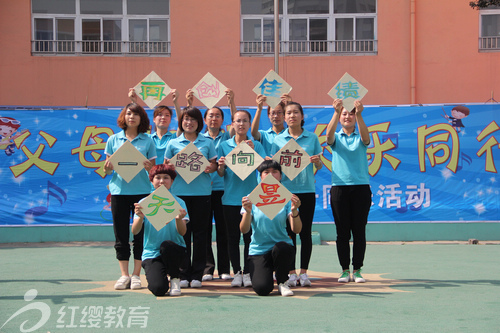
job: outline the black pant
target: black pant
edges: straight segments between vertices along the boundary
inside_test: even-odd
[[[240,244],[241,232],[239,226],[242,218],[241,211],[242,206],[235,206],[223,205],[224,216],[226,223],[229,256],[234,273],[241,271],[240,256]],[[248,266],[248,254],[252,231],[251,230],[243,235],[244,245],[244,273],[249,273]]]
[[[168,275],[172,278],[179,278],[180,274],[180,266],[182,261],[187,256],[187,252],[185,248],[171,241],[164,241],[160,247],[160,256],[152,259],[147,259],[142,262],[142,267],[144,268],[149,290],[156,296],[164,296],[169,289],[169,283],[167,275]]]
[[[184,239],[186,244],[187,254],[186,258],[181,265],[181,271],[180,278],[183,280],[197,280],[201,281],[206,263],[207,239],[207,234],[211,227],[211,196],[180,196],[178,197],[185,201],[189,216],[189,221],[187,224],[187,230]],[[193,247],[191,251],[191,239],[192,237]],[[192,251],[192,260],[191,257],[191,253]]]
[[[300,268],[307,270],[309,265],[312,251],[312,225],[314,216],[316,200],[316,193],[295,193],[301,201],[301,205],[299,208],[299,213],[302,223],[302,228],[299,234],[301,242],[301,259]],[[290,229],[289,219],[287,219],[287,231],[289,236],[293,241],[295,252],[296,250],[296,234]],[[290,270],[294,270],[296,268],[295,261],[295,256]]]
[[[228,273],[230,272],[229,263],[229,258],[227,244],[227,232],[226,225],[223,213],[221,198],[225,191],[212,191],[211,200],[211,210],[212,216],[215,220],[216,237],[217,259],[218,275],[221,276],[221,274]],[[207,256],[204,274],[209,274],[213,275],[215,270],[215,261],[212,246],[212,230],[211,228],[207,234]]]
[[[129,260],[130,256],[130,222],[134,209],[134,203],[138,202],[143,198],[150,194],[141,194],[139,195],[111,195],[111,207],[113,222],[113,226],[115,237],[115,243],[114,247],[116,252],[116,258],[119,260]],[[138,234],[133,236],[133,256],[135,260],[141,260],[143,245],[143,227]]]
[[[249,256],[249,265],[253,289],[259,296],[265,296],[272,292],[274,288],[273,271],[275,271],[276,279],[278,285],[287,281],[288,277],[289,268],[292,262],[295,253],[293,246],[285,242],[277,242],[271,250],[263,255],[253,255]]]
[[[352,232],[353,240],[353,252],[352,263],[354,271],[360,269],[363,265],[366,247],[366,227],[371,204],[371,190],[369,185],[352,185],[348,186],[332,186],[330,191],[331,197],[331,207],[337,231],[337,239],[336,244],[339,261],[343,270],[349,269],[350,261],[350,247],[349,243]]]

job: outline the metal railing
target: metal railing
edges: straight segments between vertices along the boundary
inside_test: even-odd
[[[155,55],[170,56],[170,42],[136,42],[114,41],[59,41],[36,40],[31,42],[32,48],[31,52],[35,55],[57,55],[61,54],[86,55],[90,54],[109,55],[131,54],[138,55]]]
[[[377,54],[377,40],[339,40],[335,41],[284,41],[280,42],[280,54],[321,54],[328,55],[349,53],[364,54]],[[240,44],[240,55],[259,55],[274,54],[274,41],[242,41]]]
[[[479,50],[499,50],[500,52],[500,37],[480,37],[479,40]]]

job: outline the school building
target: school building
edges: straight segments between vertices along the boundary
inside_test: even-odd
[[[183,93],[191,88],[208,72],[235,91],[237,106],[251,106],[255,104],[253,88],[270,69],[274,69],[274,0],[186,0],[180,1],[158,0],[46,0],[14,1],[2,0],[0,52],[0,105],[29,106],[121,106],[127,102],[126,92],[153,70],[171,87]],[[280,46],[279,73],[293,88],[291,96],[304,105],[331,105],[331,98],[326,94],[344,73],[348,72],[369,90],[363,102],[370,105],[428,104],[437,103],[481,103],[500,98],[500,7],[476,11],[468,5],[469,0],[280,0]]]
[[[27,0],[21,1],[1,0],[0,24],[0,115],[5,117],[19,110],[81,108],[89,116],[93,108],[103,117],[109,117],[109,108],[120,108],[129,102],[126,93],[152,71],[180,93],[180,104],[185,105],[184,92],[193,87],[208,72],[234,91],[237,107],[255,107],[256,95],[252,90],[268,71],[275,68],[274,15],[274,0]],[[407,105],[409,110],[398,124],[408,125],[406,133],[411,133],[428,121],[447,122],[442,115],[441,105],[489,103],[485,118],[479,118],[480,110],[473,109],[474,116],[467,119],[469,138],[468,155],[482,163],[486,155],[478,155],[488,136],[498,135],[494,128],[486,126],[498,115],[496,102],[500,100],[500,6],[479,10],[472,9],[467,0],[279,0],[279,58],[277,71],[293,88],[290,94],[294,100],[317,111],[319,116],[329,118],[320,106],[331,105],[332,99],[327,93],[346,71],[368,89],[363,104],[386,106],[385,111],[371,115],[370,124],[382,121],[395,123],[401,108],[390,108],[394,105]],[[500,239],[500,217],[497,209],[487,223],[373,223],[368,240],[417,240],[485,238]],[[0,242],[27,241],[112,240],[111,225],[106,226],[62,228],[56,227],[3,227]],[[432,118],[411,118],[417,104],[436,108]],[[315,225],[323,240],[335,239],[334,225]],[[5,168],[0,174],[11,183],[10,161],[1,153]],[[395,182],[402,178],[403,170],[393,170]],[[25,127],[31,115],[18,113]],[[498,173],[482,170],[496,182]],[[492,156],[497,156],[498,148],[489,147]],[[481,140],[477,139],[473,128],[482,133]],[[0,191],[4,199],[10,197],[7,191]],[[460,178],[456,177],[457,190],[461,188]],[[171,99],[167,97],[164,104],[171,105]],[[217,105],[224,106],[225,98]],[[478,203],[477,210],[485,208]]]

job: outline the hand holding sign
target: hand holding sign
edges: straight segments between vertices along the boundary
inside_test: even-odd
[[[137,96],[141,98],[149,108],[153,109],[157,105],[171,92],[171,88],[153,71],[148,75],[142,81],[133,88]]]
[[[293,88],[285,81],[274,71],[270,70],[264,78],[255,86],[253,90],[257,95],[261,95],[266,96],[266,102],[270,107],[275,108],[281,101],[281,96],[284,94],[288,94]]]
[[[293,194],[284,186],[271,174],[268,174],[252,192],[248,197],[249,200],[265,214],[271,221],[290,200]]]
[[[349,74],[345,73],[342,77],[327,94],[334,99],[343,99],[343,105],[346,110],[351,111],[354,107],[354,101],[360,100],[367,94],[368,90]]]
[[[171,221],[177,216],[182,208],[165,186],[162,185],[143,200],[140,203],[142,213],[149,221],[153,226],[158,231]]]

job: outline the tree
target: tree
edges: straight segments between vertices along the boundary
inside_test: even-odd
[[[500,0],[475,0],[477,1],[472,1],[468,4],[474,9],[477,9],[486,8],[490,6],[496,5],[500,6]]]

